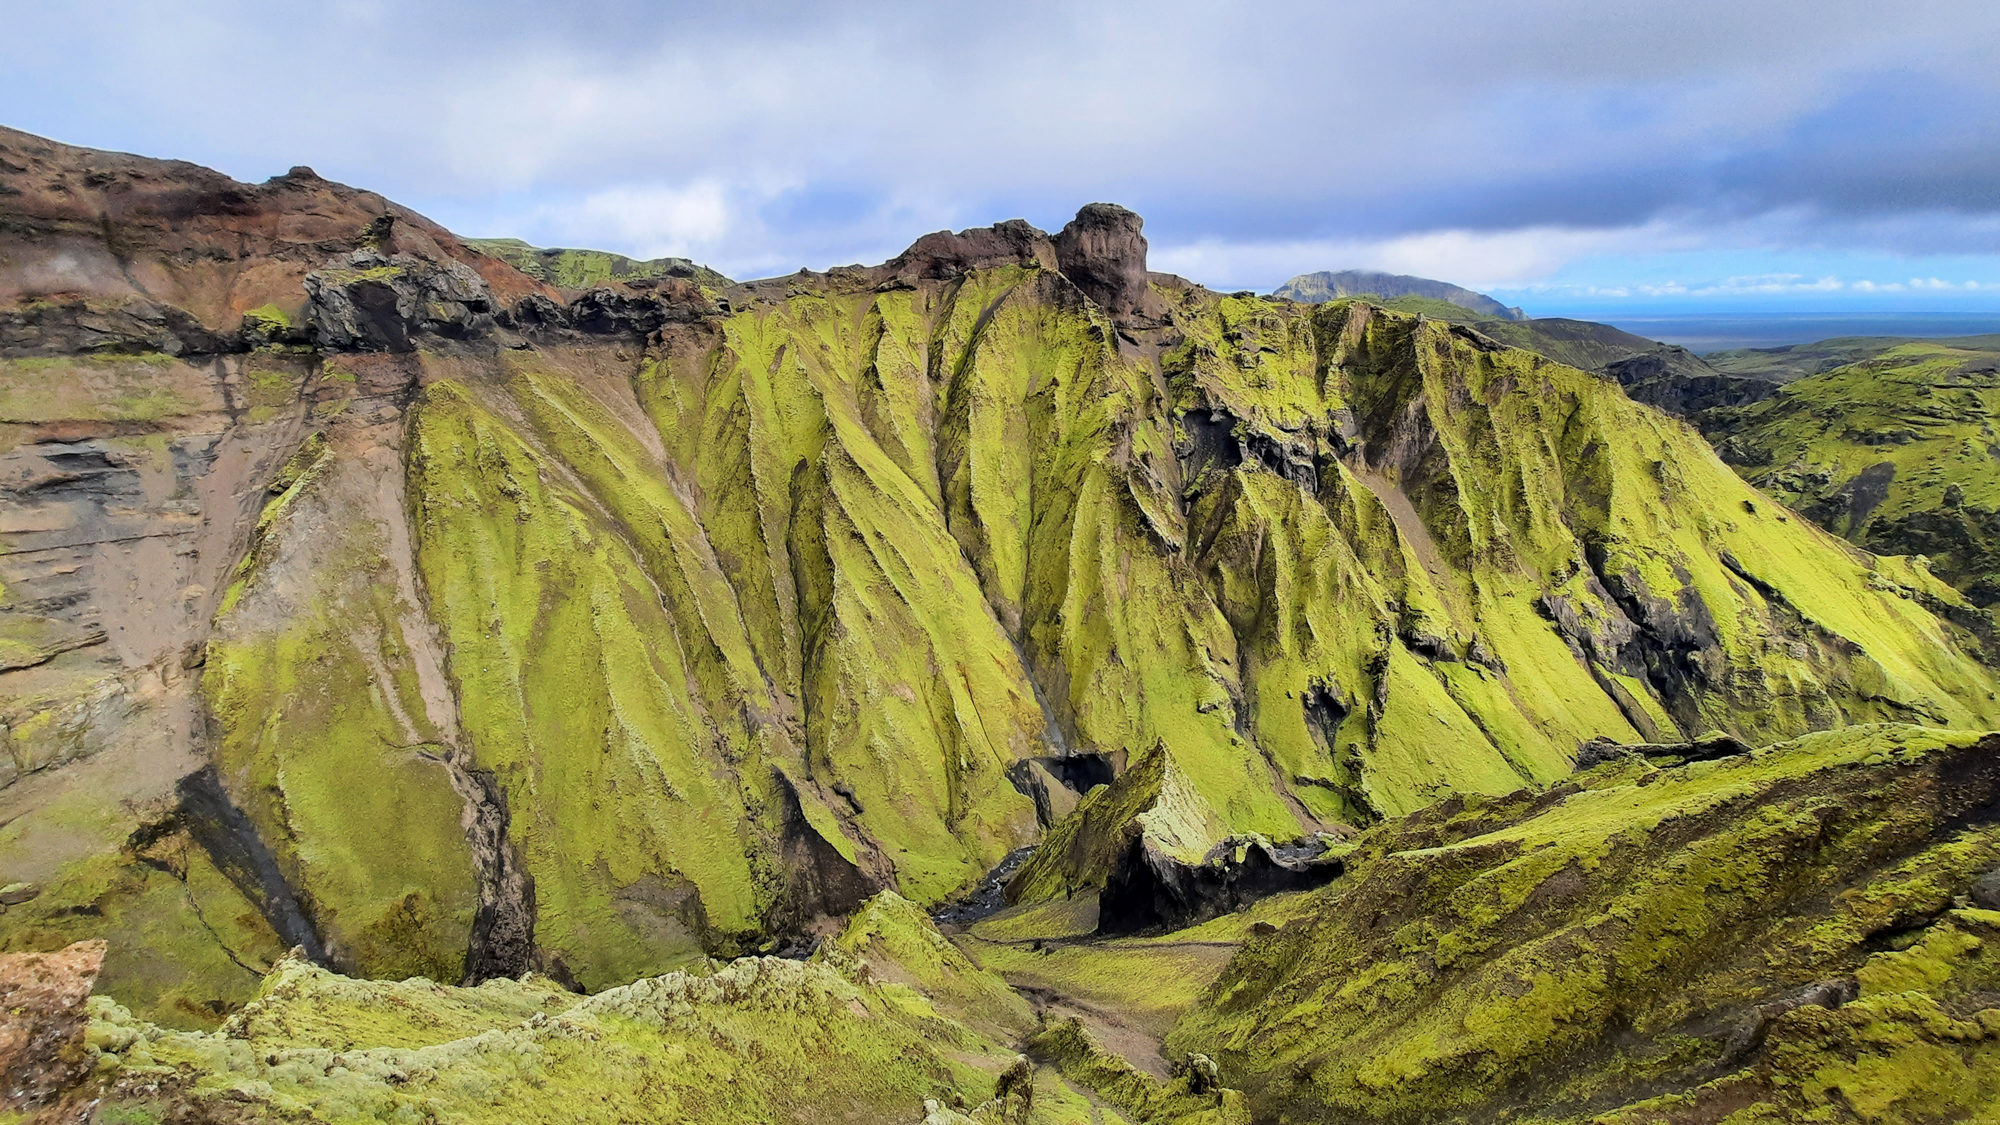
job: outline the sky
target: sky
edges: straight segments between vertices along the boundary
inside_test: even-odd
[[[739,279],[887,259],[925,232],[1021,217],[1055,231],[1086,201],[1119,201],[1145,216],[1154,265],[1219,289],[1269,289],[1302,271],[1364,267],[1445,278],[1547,315],[1826,310],[2000,312],[2000,5],[1990,0],[1536,0],[1202,3],[727,3],[318,0],[158,4],[0,0],[0,123],[74,144],[196,161],[253,182],[300,164],[413,207],[462,234],[697,259]]]

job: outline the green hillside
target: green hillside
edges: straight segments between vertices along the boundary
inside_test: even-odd
[[[1192,861],[1230,833],[1285,840],[1413,812],[1442,797],[1556,783],[1587,739],[1672,740],[1719,728],[1760,744],[1832,725],[1903,718],[1967,728],[2000,722],[1974,642],[1940,616],[1959,596],[1900,560],[1863,557],[1752,492],[1687,429],[1592,376],[1438,323],[1348,302],[1309,308],[1187,288],[1160,292],[1181,340],[1154,362],[1126,351],[1059,273],[1008,265],[906,289],[820,279],[664,336],[630,368],[586,347],[425,358],[424,388],[393,432],[373,416],[330,414],[273,491],[219,610],[202,677],[220,765],[340,967],[363,974],[457,975],[476,902],[507,904],[505,854],[530,880],[537,961],[594,989],[757,945],[803,918],[846,910],[873,886],[930,904],[956,894],[1043,829],[1012,777],[1025,760],[1161,753],[1184,782],[1186,832],[1162,845]],[[91,932],[70,909],[127,910],[92,858],[0,924],[13,943]],[[489,800],[504,800],[506,837],[462,851],[457,825]]]
[[[1056,912],[1015,909],[946,936],[911,904],[887,892],[869,901],[808,959],[713,962],[583,998],[538,975],[470,988],[354,980],[287,958],[218,1032],[171,1032],[102,997],[90,1000],[72,1097],[109,1121],[416,1120],[550,1122],[598,1118],[807,1123],[826,1118],[947,1125],[1246,1125],[1257,1121],[1662,1123],[1981,1120],[2000,1108],[1993,941],[2000,936],[1999,837],[1987,811],[2000,799],[2000,737],[1894,725],[1849,728],[1711,762],[1617,749],[1550,791],[1456,797],[1338,845],[1346,874],[1322,890],[1265,899],[1250,910],[1182,931],[1094,940]]]
[[[1928,557],[1932,570],[1985,606],[2000,598],[2000,437],[1994,426],[2000,410],[2000,351],[1967,348],[1971,340],[1898,343],[1867,359],[1789,383],[1775,398],[1739,410],[1718,412],[1700,419],[1724,457],[1752,482],[1820,524],[1875,552]]]
[[[2000,336],[1979,336],[1952,338],[1874,337],[1839,337],[1803,344],[1767,348],[1735,349],[1706,353],[1703,358],[1719,371],[1784,382],[1864,361],[1905,345],[1920,343],[1976,352],[2000,352]]]
[[[466,245],[505,261],[529,276],[568,289],[581,289],[619,281],[682,277],[708,287],[722,287],[732,283],[722,274],[684,258],[670,257],[642,261],[609,252],[583,249],[547,249],[535,247],[517,238],[465,239]]]
[[[2000,651],[1978,578],[1995,498],[1991,355],[1909,344],[1744,407],[1660,351],[1574,367],[1435,312],[1218,294],[1148,270],[1140,216],[1099,202],[1053,236],[1022,222],[926,235],[890,262],[734,285],[671,264],[660,282],[606,257],[516,248],[520,268],[383,199],[299,171],[263,183],[0,132],[0,330],[0,985],[9,1122],[845,1121],[972,1125],[1248,1125],[1252,1123],[1974,1121],[1994,1115],[2000,987],[1984,953],[2000,908]],[[1745,423],[1726,450],[1830,531],[1740,478],[1685,421],[1633,397],[1656,390]],[[1585,325],[1560,340],[1582,350],[1608,339]]]

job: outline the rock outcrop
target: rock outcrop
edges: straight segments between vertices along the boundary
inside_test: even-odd
[[[458,339],[476,338],[493,330],[495,302],[490,285],[469,267],[458,261],[435,262],[400,254],[388,259],[375,250],[363,249],[350,253],[339,265],[307,273],[303,283],[308,298],[307,317],[315,341],[332,350],[410,352],[421,334]]]
[[[1055,238],[1055,254],[1059,269],[1118,323],[1156,321],[1165,309],[1151,288],[1147,266],[1147,243],[1142,233],[1143,221],[1136,213],[1112,203],[1087,204]]]
[[[0,954],[0,1103],[15,1114],[37,1112],[89,1074],[91,1059],[85,1050],[86,1002],[103,962],[106,944],[100,940],[75,943],[57,952]]]
[[[920,237],[910,248],[878,269],[887,279],[930,280],[952,280],[975,270],[1014,266],[1058,269],[1055,244],[1048,235],[1025,221],[1016,219],[1003,222],[989,228],[974,228],[959,232],[942,231]]]

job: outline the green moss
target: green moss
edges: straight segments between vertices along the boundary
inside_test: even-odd
[[[337,963],[366,974],[460,979],[476,901],[472,860],[461,826],[463,803],[440,760],[448,736],[438,700],[427,700],[411,652],[423,627],[412,589],[398,580],[397,564],[380,550],[395,537],[387,525],[402,513],[372,509],[375,488],[364,463],[314,438],[280,472],[251,547],[219,610],[201,682],[217,731],[214,753],[224,776],[239,787],[237,798],[275,849],[293,886],[308,890],[317,927]]]
[[[113,835],[102,851],[66,865],[43,883],[36,898],[0,913],[0,948],[8,952],[51,950],[88,938],[104,938],[110,947],[96,989],[167,1027],[210,1029],[253,994],[260,977],[284,951],[256,907],[213,866],[206,853],[182,831],[153,834],[142,851],[119,847],[136,827],[127,810],[107,809],[80,793],[75,798],[12,820],[0,834],[0,854],[15,859],[22,844],[32,844],[61,820],[59,832]]]
[[[518,239],[466,239],[466,245],[504,261],[532,277],[565,288],[587,288],[615,281],[675,277],[686,277],[700,285],[719,288],[732,283],[718,272],[683,258],[671,257],[642,261],[603,251],[575,249],[546,249],[534,247]]]
[[[1049,1023],[1029,1043],[1030,1050],[1051,1060],[1064,1076],[1095,1091],[1099,1097],[1130,1112],[1136,1121],[1178,1125],[1246,1125],[1252,1118],[1241,1092],[1225,1088],[1211,1091],[1197,1089],[1186,1073],[1164,1082],[1133,1066],[1130,1062],[1104,1048],[1080,1021],[1073,1018]]]
[[[398,264],[384,264],[365,268],[331,268],[315,271],[316,275],[326,283],[337,286],[345,286],[365,281],[384,281],[403,276],[406,267]]]
[[[426,1047],[515,1027],[538,1016],[554,1016],[575,1006],[584,999],[546,978],[532,975],[520,981],[493,980],[474,988],[452,988],[420,977],[402,981],[363,981],[341,976],[296,959],[285,959],[262,982],[254,998],[230,1017],[223,1034],[255,1043],[335,1050]]]
[[[1988,829],[1954,840],[1933,827],[1953,815],[1937,784],[1991,753],[1992,737],[1879,726],[1831,732],[1727,761],[1699,763],[1533,801],[1463,802],[1371,831],[1348,856],[1350,877],[1311,896],[1317,915],[1248,945],[1169,1037],[1170,1049],[1207,1051],[1268,1110],[1451,1120],[1525,1100],[1554,1117],[1701,1074],[1737,1027],[1758,1019],[1756,1005],[1850,972],[1860,976],[1864,998],[1919,992],[1942,999],[1976,996],[1989,978],[1980,937],[1940,926],[1903,952],[1867,957],[1871,936],[1929,919],[1996,857]]]
[[[148,423],[220,407],[204,366],[180,361],[166,355],[148,354],[135,356],[18,358],[0,359],[0,422],[30,424],[70,420]]]
[[[1098,1010],[1114,1012],[1126,1023],[1155,1035],[1163,1035],[1221,973],[1235,950],[1232,943],[1178,935],[1171,939],[1118,939],[1109,941],[1019,940],[1002,943],[969,936],[958,939],[977,964],[1016,988],[1071,998]]]
[[[831,943],[831,950],[864,963],[873,979],[908,984],[922,991],[934,1005],[966,1025],[989,1030],[999,1039],[1013,1039],[1033,1026],[1034,1019],[1026,1001],[995,974],[984,970],[940,934],[920,908],[892,892],[884,892],[863,905]],[[823,944],[822,953],[833,956]]]
[[[280,967],[256,1002],[218,1035],[169,1033],[140,1022],[115,1005],[93,1000],[88,1040],[110,1104],[178,1113],[212,1113],[247,1105],[261,1115],[282,1119],[340,1120],[571,1121],[578,1118],[760,1123],[821,1121],[830,1106],[863,1120],[917,1120],[925,1098],[962,1106],[985,1099],[1005,1055],[901,986],[856,982],[824,965],[765,959],[742,961],[703,977],[674,973],[582,999],[532,983],[494,982],[478,989],[456,989],[418,981],[389,985],[345,981],[292,961]]]
[[[1976,589],[1983,604],[2000,597],[2000,590],[1978,585],[2000,566],[2000,462],[1990,451],[2000,443],[1994,419],[2000,408],[2000,376],[1990,369],[1993,350],[1942,342],[1905,342],[1854,363],[1796,380],[1770,399],[1746,407],[1705,413],[1700,424],[1729,462],[1776,498],[1857,544],[1883,554],[1924,554],[1938,575],[1962,589]]]
[[[1138,758],[1111,785],[1093,789],[1067,818],[1052,827],[1043,845],[1007,886],[1008,897],[1014,902],[1034,902],[1101,889],[1107,876],[1135,840],[1143,835],[1164,853],[1190,863],[1200,863],[1212,843],[1230,833],[1204,799],[1163,742]]]
[[[282,472],[223,605],[203,682],[228,778],[354,969],[451,979],[468,924],[471,867],[441,758],[461,752],[504,786],[513,841],[535,878],[544,950],[598,988],[760,944],[871,885],[926,905],[954,895],[1045,830],[1008,776],[1027,759],[1093,753],[1125,776],[1049,833],[1021,891],[1080,915],[1118,847],[1139,832],[1184,859],[1239,831],[1280,840],[1417,813],[1437,802],[1562,786],[1578,744],[1727,731],[1758,744],[1884,718],[1969,728],[2000,724],[1995,679],[1961,625],[1965,600],[1910,562],[1868,558],[1780,511],[1718,463],[1691,432],[1594,377],[1432,320],[1349,301],[1315,309],[1162,286],[1180,343],[1159,357],[1121,341],[1115,327],[1052,270],[1010,267],[878,292],[846,273],[748,292],[734,315],[669,326],[635,356],[623,344],[422,355],[400,470],[340,415],[366,367],[325,371],[309,389],[278,356],[245,359],[240,389],[254,419],[294,410],[303,395],[329,430]],[[205,372],[176,362],[87,360],[21,375],[18,419],[136,416],[126,397],[171,393],[177,411],[226,411]],[[1416,925],[1399,940],[1432,943],[1455,966],[1478,965],[1540,886],[1605,860],[1582,852],[1468,886],[1467,927]],[[1522,1023],[1591,1018],[1590,980],[1523,969]],[[1745,821],[1745,847],[1805,832],[1807,811]],[[1646,776],[1598,771],[1588,792],[1635,791]],[[1485,826],[1524,795],[1461,813]],[[1732,868],[1715,896],[1756,879]],[[801,845],[830,870],[799,870]],[[392,826],[357,841],[355,822]]]
[[[690,687],[689,664],[676,633],[641,557],[584,495],[561,483],[545,459],[455,385],[441,383],[429,388],[413,415],[409,472],[417,513],[417,562],[447,643],[463,727],[478,762],[495,771],[508,790],[512,834],[537,882],[538,941],[563,957],[582,980],[599,987],[668,967],[752,927],[762,908],[747,857],[753,832],[741,792],[710,755],[715,724]]]

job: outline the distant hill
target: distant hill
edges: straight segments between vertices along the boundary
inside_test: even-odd
[[[1505,306],[1490,296],[1437,280],[1371,271],[1347,270],[1334,272],[1326,271],[1296,276],[1272,293],[1273,297],[1315,304],[1342,298],[1369,295],[1385,298],[1414,297],[1444,301],[1488,318],[1515,321],[1529,319],[1522,309]]]
[[[1787,353],[1802,365],[1855,354],[1851,361],[1785,382],[1773,397],[1753,404],[1694,413],[1691,418],[1729,464],[1755,485],[1828,529],[1872,551],[1884,554],[1924,554],[1937,575],[1957,586],[1980,606],[2000,606],[2000,448],[1994,441],[1991,419],[2000,412],[2000,336],[1926,340],[1850,337],[1787,348],[1748,351],[1769,366]]]
[[[530,276],[556,286],[573,289],[587,288],[608,282],[653,278],[681,278],[714,288],[734,284],[729,278],[714,270],[685,258],[671,257],[640,261],[606,251],[559,248],[537,248],[519,239],[503,238],[495,239],[464,239],[465,244],[511,265]]]
[[[1847,336],[1782,347],[1736,349],[1706,353],[1703,358],[1718,371],[1786,382],[1872,359],[1893,349],[1919,342],[1941,347],[1982,353],[2000,351],[2000,334],[1949,338],[1926,338],[1895,336]]]

